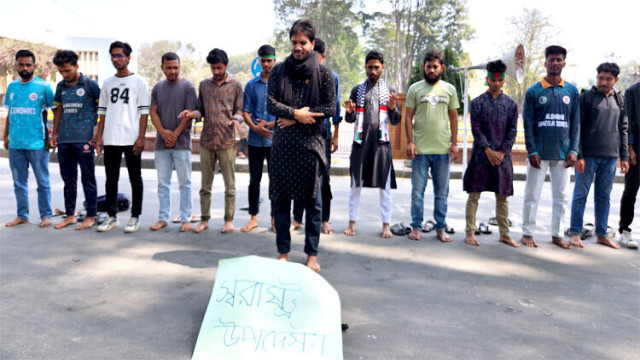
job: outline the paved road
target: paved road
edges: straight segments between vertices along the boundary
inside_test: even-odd
[[[465,245],[462,236],[465,198],[459,179],[452,181],[449,202],[449,222],[457,231],[451,244],[441,244],[429,233],[418,243],[399,236],[389,240],[379,238],[378,193],[374,190],[364,192],[357,237],[350,237],[340,234],[347,224],[348,177],[334,177],[333,225],[339,234],[321,237],[322,274],[341,295],[343,321],[351,326],[343,337],[345,359],[449,359],[468,358],[491,359],[535,359],[636,358],[640,352],[640,259],[637,251],[608,249],[588,241],[585,249],[562,250],[549,244],[550,190],[546,184],[539,214],[539,249],[512,248],[497,242],[497,233],[481,236],[479,249]],[[267,230],[268,218],[262,215],[259,228],[249,234],[222,235],[223,189],[221,176],[215,178],[213,197],[213,226],[203,234],[180,234],[176,224],[155,233],[147,229],[157,218],[155,170],[143,170],[145,190],[143,229],[136,234],[124,234],[121,227],[103,235],[90,231],[39,229],[35,223],[8,230],[3,224],[15,216],[15,204],[7,158],[0,159],[0,359],[189,359],[212,289],[219,259],[251,254],[275,257],[274,235]],[[399,188],[393,192],[393,220],[409,222],[410,179],[399,179]],[[518,238],[524,182],[516,182],[516,196],[510,199],[511,217],[515,224],[511,235]],[[63,208],[62,184],[57,166],[52,165],[53,207]],[[248,174],[237,174],[237,208],[247,203]],[[493,213],[493,197],[486,193],[481,200],[479,219],[486,221]],[[616,224],[622,184],[614,185],[610,224]],[[303,262],[303,235],[295,234],[292,260]],[[200,173],[193,172],[193,199],[197,211]],[[30,186],[32,217],[37,218],[34,180]],[[237,228],[248,220],[248,213],[237,210],[235,224]],[[104,168],[97,168],[100,193],[104,188]],[[587,207],[586,221],[593,221],[592,196]],[[119,189],[130,191],[125,170]],[[178,191],[174,183],[172,204],[177,205]],[[430,214],[432,198],[429,194],[426,213]],[[123,213],[119,217],[125,223],[129,216]]]

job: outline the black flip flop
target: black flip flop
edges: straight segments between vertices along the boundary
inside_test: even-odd
[[[485,223],[483,222],[479,224],[477,231],[479,231],[483,234],[491,234],[492,232],[493,231],[489,230],[489,226]]]
[[[448,226],[446,226],[445,231],[448,234],[454,234],[455,232],[455,231],[452,227]]]
[[[491,217],[488,222],[489,225],[498,226],[497,218],[495,217]],[[509,218],[508,220],[508,225],[510,228],[513,224],[511,220]]]
[[[403,223],[397,223],[390,227],[390,229],[391,233],[395,235],[402,236],[406,235],[406,228]]]

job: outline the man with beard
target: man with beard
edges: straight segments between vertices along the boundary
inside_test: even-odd
[[[243,100],[243,114],[245,122],[249,127],[248,144],[248,157],[250,180],[248,192],[250,221],[240,230],[247,233],[258,226],[257,215],[259,211],[260,186],[265,159],[269,168],[273,133],[272,129],[275,125],[275,117],[267,112],[266,101],[268,80],[276,59],[275,49],[269,45],[263,45],[258,50],[259,61],[261,68],[261,73],[245,85]],[[271,208],[271,226],[275,233],[273,211]]]
[[[98,231],[103,232],[109,231],[119,225],[116,217],[118,210],[117,199],[121,160],[124,155],[131,185],[132,195],[131,218],[123,230],[128,233],[139,231],[140,226],[139,217],[142,211],[143,189],[143,183],[141,173],[141,154],[144,149],[145,136],[149,111],[149,99],[147,81],[140,76],[130,71],[128,67],[132,50],[128,43],[117,41],[111,44],[109,50],[112,63],[117,71],[116,75],[105,80],[101,90],[98,109],[99,120],[97,133],[96,150],[100,156],[104,151],[104,164],[106,176],[106,200],[109,218],[98,226]]]
[[[76,223],[75,211],[77,196],[77,168],[80,167],[86,207],[86,218],[76,227],[76,231],[93,227],[96,223],[95,218],[97,214],[97,186],[95,176],[94,150],[95,140],[94,128],[97,122],[97,109],[100,93],[98,83],[78,72],[78,56],[75,52],[68,50],[58,50],[55,55],[53,61],[63,78],[57,85],[54,102],[57,107],[54,113],[51,147],[58,147],[58,160],[60,168],[60,173],[64,183],[65,217],[60,223],[56,224],[55,229],[60,229]]]
[[[352,88],[350,97],[344,104],[346,111],[346,122],[355,123],[354,137],[350,160],[351,186],[349,196],[349,227],[343,232],[347,235],[354,237],[359,207],[360,194],[363,187],[374,188],[379,188],[382,229],[381,237],[386,238],[391,238],[392,234],[389,227],[391,214],[391,189],[397,188],[392,160],[392,155],[389,134],[389,125],[397,125],[401,120],[401,112],[397,105],[397,90],[379,78],[384,70],[384,56],[377,51],[371,51],[365,57],[365,68],[368,80]]]
[[[339,125],[341,121],[339,100],[340,94],[339,78],[336,72],[332,72],[334,80],[336,97],[336,110],[334,115],[330,118],[325,118],[325,154],[327,161],[327,176],[322,183],[322,220],[321,229],[323,234],[333,234],[334,232],[330,224],[330,211],[332,196],[330,181],[331,153],[336,151],[338,147]],[[300,201],[294,201],[293,210],[294,220],[292,221],[291,230],[296,230],[302,226],[302,219],[304,211],[304,204]],[[325,43],[317,37],[314,42],[314,51],[317,55],[319,64],[323,65],[326,58],[325,49],[326,51]],[[332,122],[335,129],[332,136],[331,129]]]
[[[583,227],[583,219],[587,197],[595,177],[594,207],[595,217],[595,233],[597,237],[597,243],[617,249],[619,245],[607,236],[608,221],[610,206],[610,195],[615,177],[616,165],[619,156],[621,173],[626,174],[629,168],[628,131],[627,117],[624,112],[624,97],[612,87],[617,82],[620,69],[616,63],[602,63],[597,68],[596,86],[583,92],[580,97],[580,141],[578,159],[575,164],[575,183],[571,208],[571,225],[569,232],[571,239],[571,246],[584,247],[581,238]]]
[[[326,174],[325,140],[323,135],[324,119],[335,114],[336,98],[333,76],[329,69],[319,64],[317,55],[314,51],[315,30],[311,20],[296,20],[290,30],[291,55],[284,62],[274,67],[269,79],[267,103],[268,111],[278,118],[273,138],[272,153],[272,162],[269,169],[270,179],[270,196],[274,210],[278,259],[282,261],[288,261],[291,239],[289,228],[291,223],[291,200],[300,200],[304,202],[306,215],[305,226],[305,252],[308,256],[306,263],[308,267],[317,272],[321,270],[317,257],[322,211],[322,198],[321,194],[322,180]]]
[[[193,111],[185,110],[179,116],[198,120],[204,117],[203,127],[200,139],[200,152],[202,171],[202,180],[200,192],[201,221],[194,231],[199,233],[208,228],[210,219],[211,191],[217,162],[222,173],[225,186],[225,201],[223,233],[230,233],[234,231],[233,221],[235,210],[235,159],[236,155],[235,142],[235,130],[243,121],[243,92],[241,84],[227,73],[228,57],[225,51],[216,48],[210,51],[206,59],[213,76],[200,82],[197,103],[197,110]]]
[[[466,217],[465,242],[470,245],[478,246],[479,242],[474,235],[476,230],[476,215],[481,192],[490,191],[495,193],[496,201],[496,216],[500,233],[499,241],[517,248],[520,244],[509,236],[508,213],[508,202],[507,197],[513,195],[513,170],[511,154],[511,150],[516,138],[518,114],[517,105],[513,99],[502,93],[501,89],[505,82],[506,65],[502,60],[487,63],[487,73],[486,80],[489,87],[488,91],[473,100],[470,109],[471,126],[474,138],[473,147],[470,160],[464,175],[463,188],[469,195],[466,206]]]
[[[32,168],[37,181],[38,207],[41,220],[40,227],[47,227],[51,225],[51,197],[48,166],[49,162],[49,153],[45,146],[47,127],[43,124],[46,120],[47,108],[55,108],[53,101],[54,93],[48,84],[33,74],[36,68],[35,55],[30,50],[20,50],[16,53],[14,67],[20,78],[10,83],[7,89],[4,105],[8,111],[4,131],[4,147],[8,150],[10,167],[12,174],[17,207],[17,218],[6,224],[6,228],[29,222],[29,202],[28,185],[29,167]]]
[[[408,237],[413,240],[419,240],[424,210],[424,196],[430,169],[433,181],[434,195],[434,217],[436,222],[435,227],[438,239],[443,242],[450,242],[452,238],[446,234],[452,231],[446,225],[447,199],[449,191],[449,182],[450,162],[457,160],[457,136],[458,122],[457,111],[459,103],[455,86],[439,79],[445,68],[443,51],[433,49],[426,53],[423,61],[424,79],[411,85],[407,93],[405,130],[407,135],[407,156],[412,160],[412,202],[411,206],[412,230]]]
[[[157,132],[154,155],[158,178],[159,217],[157,222],[149,228],[153,231],[158,230],[168,225],[171,203],[171,177],[174,168],[178,177],[180,193],[180,210],[181,232],[191,231],[190,221],[192,213],[191,178],[191,139],[190,135],[191,119],[187,117],[179,117],[180,113],[185,110],[195,110],[197,97],[194,85],[188,80],[180,77],[180,58],[173,52],[164,53],[161,59],[161,68],[167,79],[155,85],[152,90],[150,115]]]
[[[571,244],[563,240],[562,222],[568,201],[566,191],[570,179],[569,168],[574,165],[579,150],[580,122],[579,97],[577,87],[561,79],[561,72],[565,65],[566,51],[563,47],[553,45],[545,48],[545,66],[547,70],[546,76],[528,89],[525,96],[523,120],[528,161],[523,210],[523,225],[522,244],[531,247],[537,247],[534,237],[540,194],[549,168],[552,196],[552,212],[551,235],[553,244],[565,249],[572,248]]]

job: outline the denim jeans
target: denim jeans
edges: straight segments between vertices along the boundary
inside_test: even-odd
[[[449,190],[450,159],[449,154],[418,154],[412,161],[412,183],[411,206],[411,215],[412,219],[411,226],[414,228],[421,228],[423,220],[424,206],[424,193],[426,188],[429,175],[428,170],[431,169],[431,173],[434,191],[434,218],[436,222],[435,230],[442,230],[446,228],[447,201]]]
[[[17,216],[24,220],[29,220],[29,201],[28,188],[29,166],[32,167],[37,183],[38,204],[40,219],[52,217],[51,202],[51,196],[48,167],[49,161],[49,152],[43,149],[39,150],[9,149],[9,162],[14,184],[14,189],[17,205]]]
[[[158,181],[159,214],[158,219],[168,223],[170,214],[171,202],[171,180],[173,169],[175,169],[177,174],[180,194],[180,215],[183,222],[187,221],[191,218],[192,212],[191,175],[191,162],[190,157],[191,151],[188,149],[166,149],[155,151],[155,163],[157,171]]]
[[[597,236],[606,236],[610,206],[610,196],[615,176],[617,158],[611,157],[584,157],[585,165],[584,173],[575,172],[575,183],[571,211],[571,220],[570,235],[580,235],[583,228],[583,218],[585,210],[586,201],[595,175],[595,189],[594,193],[595,213],[595,231]]]
[[[95,175],[94,148],[87,143],[58,143],[58,158],[61,176],[64,182],[65,215],[74,215],[77,201],[77,174],[79,165],[81,172],[81,180],[85,197],[86,207],[88,217],[95,217],[97,214],[97,187]]]

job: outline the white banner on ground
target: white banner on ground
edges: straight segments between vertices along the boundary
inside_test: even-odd
[[[254,256],[220,260],[212,295],[203,320],[192,358],[193,360],[216,359],[250,359],[254,360],[271,359],[325,359],[342,360],[341,308],[338,294],[326,280],[302,264],[280,261]]]

